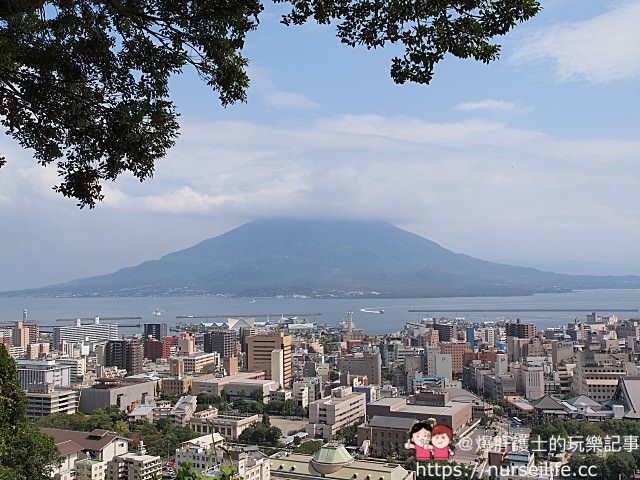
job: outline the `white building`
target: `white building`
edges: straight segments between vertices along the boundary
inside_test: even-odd
[[[257,450],[245,450],[238,448],[230,450],[219,448],[223,446],[224,440],[217,432],[184,442],[176,452],[176,468],[180,469],[182,464],[187,463],[194,465],[193,469],[202,472],[208,477],[214,478],[219,472],[220,466],[232,466],[235,470],[238,477],[247,480],[270,480],[270,462],[268,458]]]
[[[53,345],[56,350],[60,345],[64,341],[71,344],[80,343],[89,344],[104,343],[110,340],[118,340],[118,324],[106,324],[100,323],[99,317],[95,317],[93,324],[81,324],[80,320],[76,321],[76,325],[56,326],[53,330]]]
[[[56,364],[55,360],[17,360],[17,377],[22,389],[26,390],[30,384],[49,384],[53,386],[66,387],[70,386],[70,367]]]
[[[155,480],[161,476],[162,468],[160,457],[150,455],[135,453],[128,453],[116,456],[108,463],[106,480]]]

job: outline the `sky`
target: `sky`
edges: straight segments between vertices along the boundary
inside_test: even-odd
[[[51,191],[57,180],[55,167],[42,168],[9,137],[0,136],[0,150],[9,161],[0,171],[0,290],[31,288],[114,271],[187,247],[259,217],[382,219],[432,240],[452,250],[484,259],[569,273],[640,274],[640,188],[640,28],[640,1],[542,0],[543,12],[498,41],[502,46],[501,59],[488,65],[446,57],[437,67],[431,85],[395,85],[388,74],[393,49],[367,50],[340,45],[331,26],[285,27],[279,24],[279,11],[268,5],[257,30],[249,35],[246,46],[251,82],[247,103],[224,108],[192,71],[171,80],[172,95],[180,112],[181,135],[175,147],[157,165],[154,177],[142,183],[127,174],[104,186],[105,200],[94,209],[78,209],[75,202]]]

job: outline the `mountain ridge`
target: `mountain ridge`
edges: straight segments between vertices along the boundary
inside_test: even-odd
[[[509,296],[597,288],[640,288],[640,276],[620,276],[568,275],[486,261],[451,251],[430,240],[387,223],[377,221],[264,219],[247,223],[215,237],[204,240],[190,247],[166,254],[159,259],[124,268],[115,272],[36,289],[7,292],[1,294],[44,296],[141,296],[164,295],[214,295],[251,296],[302,295],[324,297],[376,296],[385,297]]]

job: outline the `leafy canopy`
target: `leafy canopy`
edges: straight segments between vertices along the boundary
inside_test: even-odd
[[[6,350],[4,345],[0,344],[0,480],[50,480],[52,469],[60,464],[61,456],[52,438],[42,433],[32,424],[27,421],[26,414],[27,399],[17,380],[15,363]]]
[[[35,159],[42,165],[56,164],[60,182],[54,189],[65,196],[77,199],[79,207],[92,207],[103,198],[102,185],[127,171],[142,181],[153,174],[155,163],[173,146],[179,130],[176,110],[169,95],[168,80],[191,66],[218,95],[223,106],[246,99],[248,60],[241,54],[247,34],[258,26],[258,17],[264,8],[260,0],[237,0],[230,2],[203,0],[0,0],[0,122],[21,146],[33,150]],[[353,47],[378,48],[391,44],[399,46],[404,53],[391,60],[391,77],[398,83],[413,82],[429,84],[436,64],[448,54],[465,59],[470,58],[487,63],[497,58],[501,47],[493,40],[540,11],[538,0],[274,0],[292,6],[282,20],[285,25],[301,25],[308,21],[335,25],[340,41]],[[0,156],[0,166],[7,160]]]

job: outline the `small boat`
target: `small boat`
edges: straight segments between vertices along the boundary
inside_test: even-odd
[[[162,315],[162,313],[160,309],[161,308],[156,308],[156,309],[153,314],[156,316],[158,316]]]

